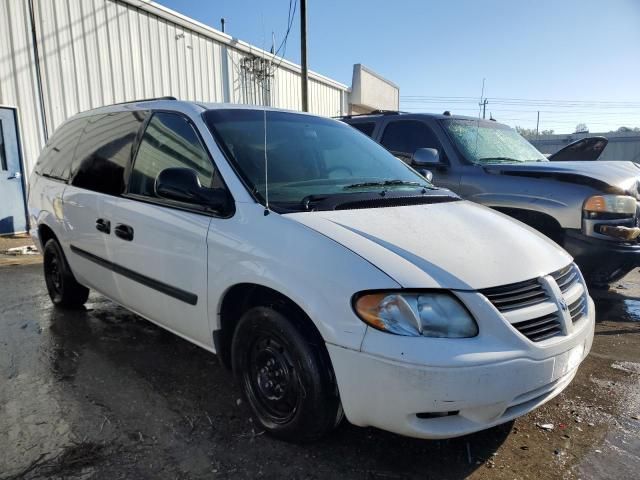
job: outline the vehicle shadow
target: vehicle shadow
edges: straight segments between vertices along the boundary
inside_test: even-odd
[[[640,298],[629,296],[625,290],[618,290],[613,289],[603,292],[594,292],[592,294],[596,308],[596,322],[608,321],[623,322],[640,322]]]
[[[99,460],[96,469],[110,475],[130,475],[134,473],[157,478],[175,478],[176,472],[187,472],[194,477],[203,476],[214,469],[223,478],[363,478],[462,478],[486,464],[491,467],[491,457],[510,434],[518,434],[512,422],[486,431],[455,439],[436,441],[411,439],[371,428],[358,428],[344,421],[334,433],[316,443],[304,445],[282,442],[266,435],[257,428],[231,374],[209,353],[98,296],[92,296],[86,309],[62,312],[52,309],[48,360],[53,379],[58,382],[61,404],[75,405],[75,411],[68,415],[73,429],[89,441],[102,445],[107,441],[112,446],[109,457]],[[96,416],[105,418],[99,429],[95,426]],[[124,460],[136,457],[135,468]],[[147,460],[154,468],[140,470]]]

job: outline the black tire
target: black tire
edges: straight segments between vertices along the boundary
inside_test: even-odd
[[[285,315],[269,307],[254,307],[246,312],[241,318],[234,334],[232,345],[232,368],[257,421],[269,434],[284,440],[299,443],[310,442],[325,435],[339,424],[343,415],[334,375],[327,355],[320,345],[313,345]]]
[[[56,306],[67,308],[77,308],[83,305],[87,301],[89,294],[89,289],[79,284],[75,279],[70,269],[63,252],[56,239],[51,239],[46,242],[43,253],[44,272],[47,289],[52,302]]]

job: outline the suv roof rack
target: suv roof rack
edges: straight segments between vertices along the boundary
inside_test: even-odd
[[[355,118],[363,116],[378,115],[394,115],[405,114],[409,112],[390,110],[383,110],[377,109],[367,113],[357,114],[352,114],[332,117],[338,119],[346,119]]]
[[[177,98],[173,96],[163,96],[159,97],[149,98],[130,100],[130,101],[119,102],[111,105],[120,105],[134,103],[144,102],[148,101],[165,100],[177,100]]]

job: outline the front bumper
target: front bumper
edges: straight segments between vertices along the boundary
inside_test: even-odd
[[[473,342],[477,339],[420,339],[425,358],[429,356],[430,345],[438,345],[433,349],[450,353],[450,360],[441,354],[436,366],[415,362],[416,356],[408,351],[414,350],[415,338],[390,336],[379,331],[373,334],[392,337],[397,345],[406,342],[408,362],[399,360],[405,352],[391,348],[393,358],[356,351],[332,345],[327,345],[334,368],[345,414],[351,423],[361,426],[373,426],[407,436],[432,439],[456,437],[492,427],[518,417],[541,405],[560,393],[573,379],[579,365],[591,349],[595,321],[593,301],[589,300],[589,313],[572,335],[548,344],[554,346],[536,350],[531,341],[531,354],[520,348],[488,352],[497,346],[489,343],[487,352],[478,354],[456,353],[457,345],[466,341]]]
[[[587,236],[578,231],[568,230],[565,234],[563,247],[572,255],[579,266],[583,274],[588,280],[598,283],[610,283],[621,278],[634,268],[640,265],[640,242],[625,242],[601,239]]]

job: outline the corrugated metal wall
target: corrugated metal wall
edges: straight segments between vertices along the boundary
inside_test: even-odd
[[[263,103],[262,85],[243,66],[243,59],[264,56],[264,52],[155,4],[134,0],[33,0],[36,35],[42,72],[43,96],[46,124],[50,133],[64,120],[75,113],[102,105],[142,98],[172,95],[182,99],[212,102]],[[28,0],[1,0],[0,5],[0,103],[19,107],[21,127],[27,167],[30,171],[45,140],[41,119],[29,13]],[[277,58],[270,68],[268,103],[275,107],[300,110],[300,68]],[[347,87],[317,74],[310,74],[310,111],[332,117],[346,112]]]
[[[0,5],[0,105],[5,105],[18,107],[19,127],[22,142],[25,161],[28,171],[32,168],[44,142],[44,132],[42,128],[35,69],[35,62],[31,40],[28,4],[26,0],[1,0]]]

